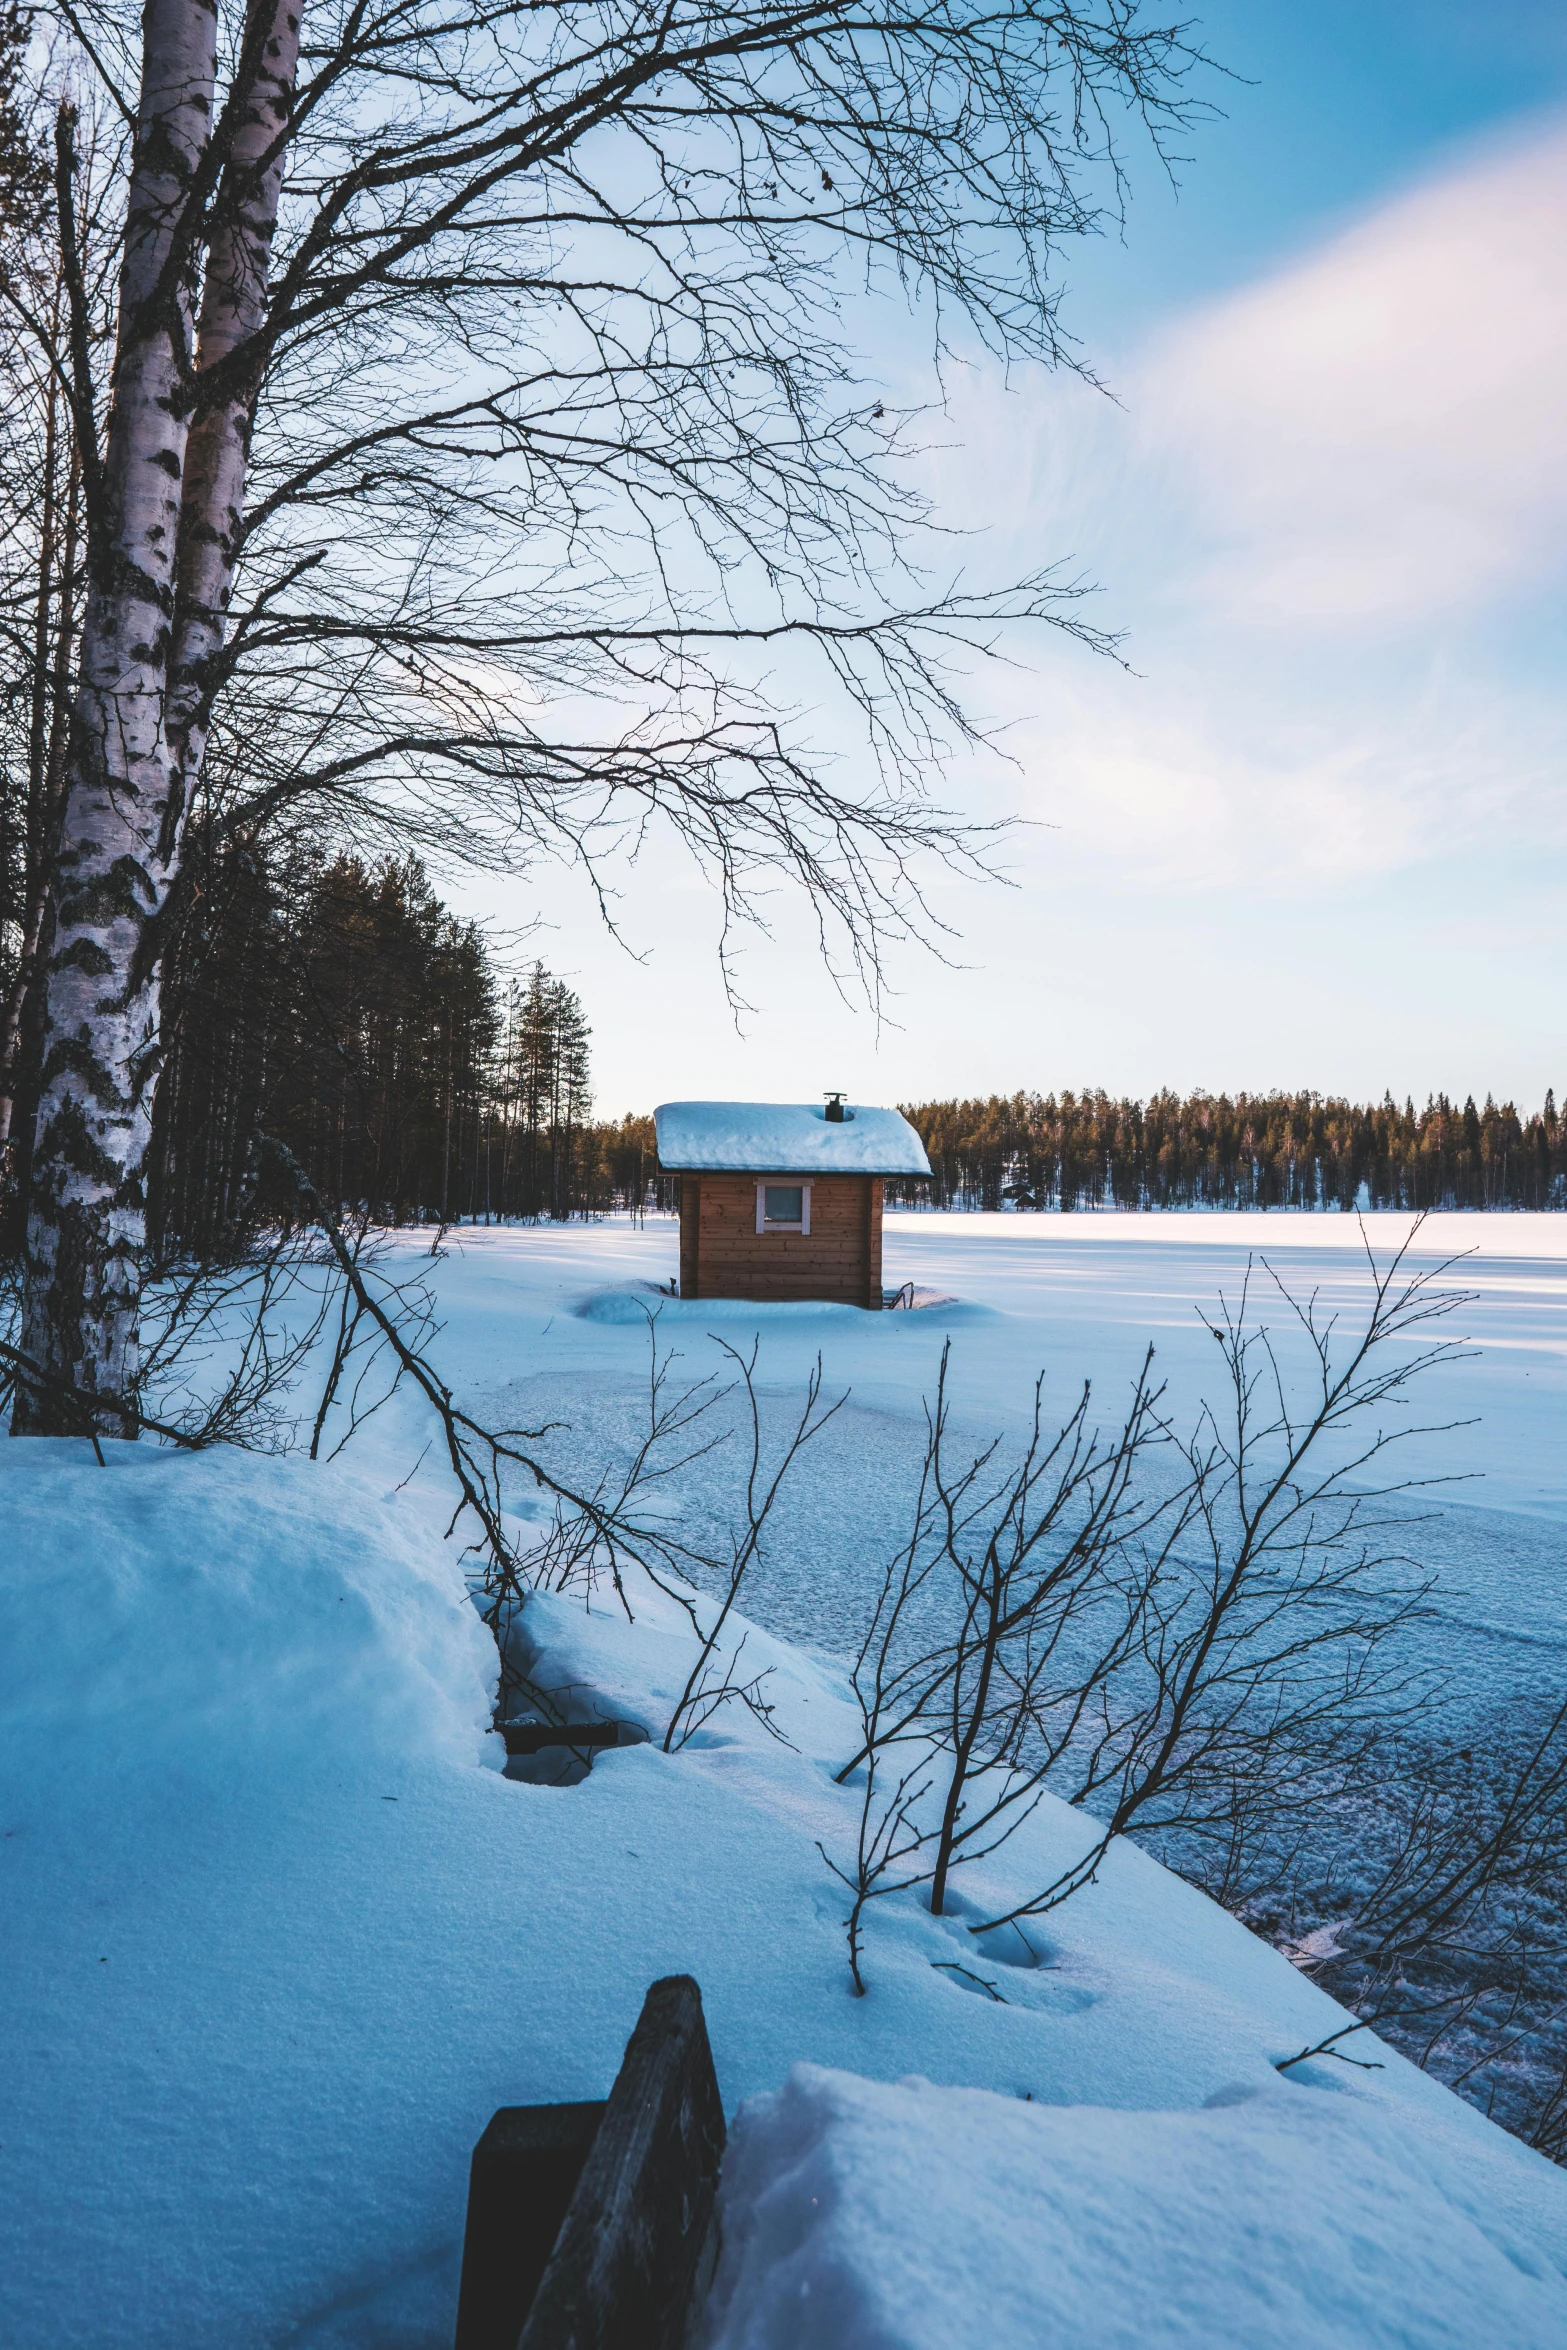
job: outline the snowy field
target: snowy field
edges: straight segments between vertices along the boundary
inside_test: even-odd
[[[965,1921],[1005,1906],[1085,1846],[1084,1819],[1050,1802],[937,1920],[912,1897],[885,1902],[871,1924],[866,1998],[850,1996],[838,1888],[815,1847],[846,1851],[855,1806],[831,1778],[855,1736],[838,1664],[874,1563],[901,1529],[921,1418],[946,1336],[965,1428],[1017,1430],[1039,1367],[1066,1407],[1086,1374],[1112,1409],[1151,1337],[1179,1412],[1194,1410],[1217,1353],[1195,1316],[1263,1249],[1292,1286],[1352,1298],[1359,1237],[1340,1219],[889,1217],[885,1277],[958,1302],[908,1314],[667,1304],[658,1328],[695,1377],[716,1367],[712,1334],[763,1346],[757,1373],[781,1414],[820,1351],[829,1392],[853,1392],[747,1603],[789,1748],[731,1707],[679,1754],[656,1745],[695,1648],[675,1607],[638,1588],[634,1616],[547,1595],[532,1603],[543,1677],[584,1686],[655,1733],[563,1790],[504,1779],[488,1726],[495,1658],[465,1595],[430,1427],[400,1394],[334,1463],[125,1447],[37,1441],[1,1451],[6,1637],[0,1648],[0,1988],[7,2042],[0,2185],[0,2339],[17,2349],[433,2350],[450,2342],[468,2152],[496,2105],[603,2095],[649,1979],[688,1970],[702,1983],[732,2137],[710,2350],[945,2350],[952,2343],[1439,2350],[1567,2340],[1567,2177],[1388,2050],[1378,2072],[1279,2063],[1345,2021],[1325,1995],[1210,1902],[1126,1845],[1027,1951],[987,1948],[977,1987]],[[1561,1678],[1567,1415],[1567,1218],[1437,1219],[1421,1248],[1478,1252],[1453,1280],[1478,1294],[1452,1326],[1475,1350],[1433,1377],[1435,1420],[1474,1423],[1423,1441],[1419,1467],[1465,1477],[1419,1540],[1444,1580],[1432,1655],[1479,1659],[1494,1694]],[[432,1278],[445,1324],[435,1358],[470,1409],[512,1421],[550,1416],[563,1462],[630,1438],[648,1365],[643,1301],[675,1271],[673,1224],[456,1234],[439,1264],[406,1235],[393,1259]],[[717,1456],[690,1472],[673,1508],[711,1509],[724,1470]]]

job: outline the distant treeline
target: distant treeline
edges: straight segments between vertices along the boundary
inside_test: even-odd
[[[930,1154],[933,1179],[888,1184],[889,1202],[991,1210],[1005,1203],[1043,1210],[1119,1208],[1534,1209],[1567,1207],[1567,1125],[1549,1091],[1542,1109],[1524,1117],[1513,1104],[1434,1096],[1418,1111],[1413,1101],[1363,1105],[1314,1093],[1156,1095],[1142,1102],[1096,1092],[1009,1096],[903,1105]]]

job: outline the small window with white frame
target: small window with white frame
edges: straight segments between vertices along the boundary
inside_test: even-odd
[[[786,1184],[759,1182],[756,1187],[757,1198],[756,1229],[759,1234],[770,1232],[794,1232],[810,1234],[810,1183]]]

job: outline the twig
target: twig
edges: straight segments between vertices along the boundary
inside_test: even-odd
[[[931,1961],[933,1968],[937,1971],[949,1971],[974,1984],[987,1993],[995,2003],[1008,2004],[1004,1996],[997,1989],[994,1983],[978,1975],[958,1962],[948,1961]]]
[[[1322,2056],[1330,2056],[1357,2069],[1374,2070],[1386,2069],[1379,2060],[1362,2060],[1348,2056],[1337,2046],[1338,2042],[1358,2032],[1373,2028],[1370,2019],[1347,2025],[1314,2046],[1308,2047],[1287,2059],[1276,2062],[1274,2070],[1283,2073],[1304,2062]]]

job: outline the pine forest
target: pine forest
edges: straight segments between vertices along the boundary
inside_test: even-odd
[[[1432,1096],[1418,1111],[1412,1099],[1363,1105],[1313,1092],[1155,1094],[1144,1102],[1086,1090],[904,1105],[930,1156],[933,1180],[896,1187],[902,1204],[962,1208],[1119,1209],[1539,1209],[1567,1207],[1567,1127],[1549,1090],[1541,1110],[1522,1114],[1512,1103]]]

